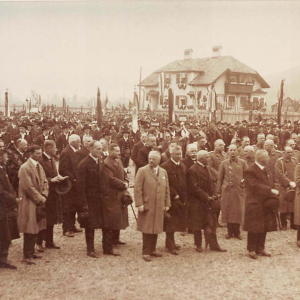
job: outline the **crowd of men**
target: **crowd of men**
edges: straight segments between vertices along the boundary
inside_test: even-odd
[[[150,121],[148,115],[139,116],[139,127],[135,129],[130,113],[111,112],[101,128],[90,116],[74,115],[56,118],[25,115],[0,119],[0,267],[13,269],[17,268],[7,261],[9,244],[23,233],[23,262],[32,266],[46,249],[60,249],[53,239],[54,225],[62,223],[62,234],[70,239],[84,230],[88,257],[98,258],[94,245],[95,229],[102,229],[102,246],[104,255],[120,256],[115,245],[125,245],[120,239],[120,231],[128,228],[128,207],[134,202],[129,192],[128,167],[131,159],[135,165],[134,200],[138,210],[137,221],[137,230],[142,232],[143,244],[143,259],[148,262],[163,255],[156,251],[157,235],[166,232],[165,247],[173,255],[179,255],[180,248],[175,239],[175,232],[194,234],[195,250],[202,253],[202,229],[205,237],[205,249],[209,246],[212,251],[225,252],[217,240],[217,227],[227,223],[227,239],[235,238],[242,240],[240,227],[248,231],[247,246],[250,258],[256,259],[258,255],[271,256],[265,249],[266,233],[281,228],[286,231],[288,226],[297,230],[297,244],[300,248],[300,203],[296,191],[300,184],[300,130],[297,123],[285,122],[285,126],[278,126],[273,119],[263,120],[250,124],[245,120],[231,124],[219,122],[215,125],[204,119],[200,120],[190,117],[186,121],[167,124],[163,116],[152,117]],[[81,228],[75,227],[77,218]]]

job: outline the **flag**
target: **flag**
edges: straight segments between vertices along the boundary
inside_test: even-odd
[[[160,94],[161,99],[161,103],[164,104],[165,99],[164,98],[164,73],[162,72],[161,71],[160,76],[161,92],[161,96]]]
[[[108,98],[106,93],[105,105],[104,105],[106,109],[108,102]]]
[[[174,103],[174,96],[171,88],[169,88],[168,92],[169,108],[169,123],[172,123],[173,121],[173,111],[174,107],[173,109]]]
[[[136,91],[134,91],[134,93],[133,106],[137,107],[138,111],[139,109],[139,105],[138,96]]]
[[[97,97],[97,123],[99,128],[102,127],[103,121],[103,115],[101,103],[100,96],[100,90],[98,86]]]
[[[31,112],[31,99],[30,97],[29,104],[29,112]]]
[[[8,92],[5,92],[5,115],[6,117],[9,116],[9,112],[8,101]]]

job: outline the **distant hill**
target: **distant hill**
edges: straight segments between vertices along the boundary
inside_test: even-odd
[[[300,100],[300,65],[290,70],[268,76],[264,76],[264,78],[271,88],[264,90],[267,92],[266,99],[269,111],[271,109],[271,105],[277,103],[280,87],[281,80],[285,78],[284,87],[284,98],[289,97],[294,100]]]

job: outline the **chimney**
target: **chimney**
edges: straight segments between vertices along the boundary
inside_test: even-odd
[[[212,47],[212,57],[215,58],[220,57],[221,55],[222,50],[222,46],[216,46]]]
[[[188,49],[184,50],[184,59],[191,59],[192,57],[193,49]]]

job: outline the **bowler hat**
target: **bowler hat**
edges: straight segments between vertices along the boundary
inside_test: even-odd
[[[66,194],[71,190],[72,184],[70,180],[70,179],[66,178],[68,179],[66,179],[62,181],[61,181],[56,185],[55,190],[58,194],[62,195]]]

